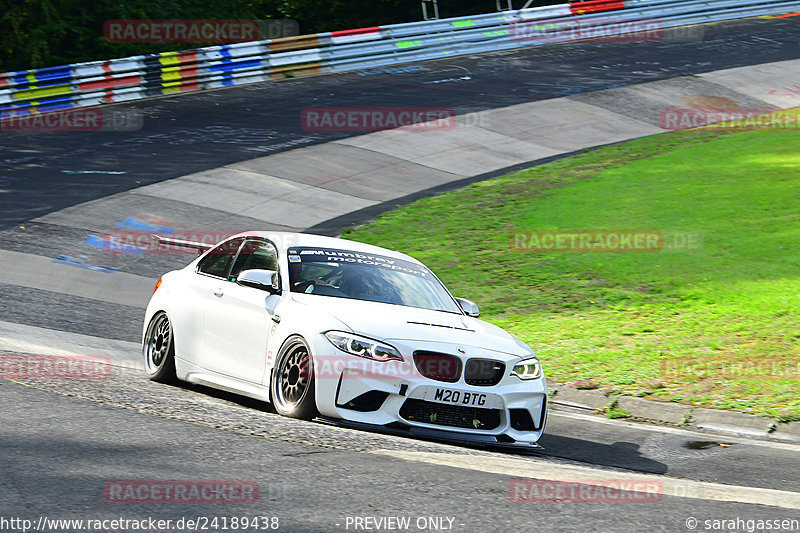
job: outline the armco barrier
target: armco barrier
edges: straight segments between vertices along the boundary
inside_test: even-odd
[[[0,117],[45,112],[265,81],[276,78],[377,67],[399,63],[510,49],[571,40],[570,36],[554,30],[560,24],[595,24],[612,33],[624,22],[655,21],[664,28],[787,12],[800,9],[800,0],[591,0],[514,11],[331,32],[280,39],[215,46],[180,52],[170,52],[0,74]],[[516,39],[513,30],[517,24],[533,25],[537,30],[532,38]]]

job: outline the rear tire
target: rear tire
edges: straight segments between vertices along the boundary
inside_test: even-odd
[[[177,381],[175,367],[173,333],[171,323],[165,312],[158,312],[151,320],[147,328],[143,344],[143,350],[145,369],[150,379],[157,382],[166,383],[173,383]]]
[[[286,342],[277,359],[273,372],[271,383],[271,398],[276,411],[283,416],[301,419],[310,420],[318,415],[315,399],[315,390],[313,360],[307,345],[301,337],[292,337]]]

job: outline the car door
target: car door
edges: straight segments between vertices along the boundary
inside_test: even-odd
[[[251,269],[278,270],[277,248],[269,241],[264,239],[248,238],[241,247],[226,279],[212,292],[205,310],[205,334],[204,367],[216,373],[254,383],[262,383],[266,368],[267,344],[272,323],[271,312],[281,297],[260,289],[238,285],[236,280],[240,272]]]
[[[180,306],[180,312],[173,317],[177,355],[195,365],[202,366],[204,353],[205,331],[205,309],[209,302],[213,291],[217,290],[227,278],[229,270],[245,238],[241,237],[223,242],[204,255],[192,272],[186,275],[185,282],[175,294],[176,306]]]

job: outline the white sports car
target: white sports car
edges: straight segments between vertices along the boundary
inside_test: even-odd
[[[478,319],[478,306],[467,300],[453,297],[439,279],[420,262],[404,254],[361,243],[307,234],[264,232],[248,232],[232,236],[216,246],[153,236],[157,244],[195,248],[202,254],[183,269],[167,273],[161,278],[147,308],[143,331],[143,353],[147,374],[155,381],[185,380],[271,402],[280,415],[306,419],[323,417],[404,429],[414,433],[490,443],[536,444],[542,434],[547,417],[547,389],[540,363],[528,346],[500,328]]]

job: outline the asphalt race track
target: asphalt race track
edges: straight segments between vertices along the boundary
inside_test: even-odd
[[[771,531],[800,530],[800,470],[796,466],[800,444],[605,419],[578,409],[551,411],[542,449],[525,451],[474,447],[318,421],[303,422],[280,417],[263,404],[197,386],[169,386],[148,382],[134,364],[124,364],[103,380],[0,381],[0,469],[0,532],[24,530],[2,519],[38,519],[172,519],[168,531],[201,530],[175,521],[239,517],[277,517],[280,531],[651,531],[754,531],[748,521],[769,520]],[[307,107],[448,107],[460,115],[566,96],[578,99],[593,92],[734,68],[800,58],[800,18],[756,19],[707,26],[701,42],[558,45],[271,83],[145,101],[114,108],[140,110],[146,119],[140,132],[0,133],[0,263],[5,267],[0,308],[0,355],[93,349],[120,355],[118,361],[136,360],[143,308],[157,276],[188,261],[183,256],[146,256],[129,260],[111,275],[52,263],[61,254],[77,256],[88,234],[107,223],[75,218],[87,201],[86,212],[113,214],[118,205],[109,196],[186,175],[289,150],[357,136],[353,132],[305,132],[298,117]],[[255,503],[151,505],[110,503],[103,487],[115,480],[246,480],[258,483],[259,495]],[[627,500],[535,502],[528,485],[513,482],[538,478],[572,483],[636,482],[655,489],[647,498]],[[91,292],[73,290],[54,278],[52,291],[13,268],[23,257],[41,262],[42,272],[76,272],[103,279]],[[175,218],[208,218],[209,227],[230,228],[222,211],[174,212]],[[58,225],[59,211],[72,206],[70,224]],[[86,528],[50,526],[43,531],[78,531]],[[392,206],[396,201],[372,205],[370,213]]]
[[[0,230],[52,211],[147,184],[304,145],[329,142],[355,133],[303,131],[299,118],[302,109],[309,107],[447,107],[461,114],[640,83],[798,57],[798,23],[796,18],[754,19],[706,26],[702,42],[607,43],[554,45],[339,74],[261,84],[115,106],[140,110],[146,119],[140,132],[53,132],[32,134],[7,132],[0,139]],[[112,169],[126,174],[68,174],[64,172]]]

